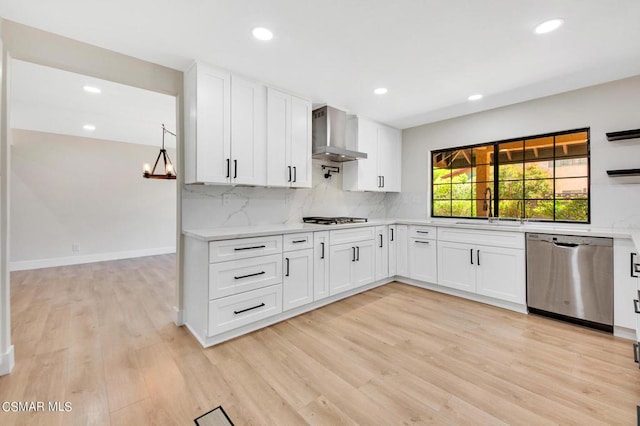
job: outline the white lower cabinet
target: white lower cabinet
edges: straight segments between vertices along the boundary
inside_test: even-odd
[[[313,268],[314,273],[313,282],[313,299],[316,301],[323,299],[329,296],[329,281],[330,275],[329,266],[329,232],[326,231],[313,232],[313,245],[314,255]]]
[[[634,299],[638,298],[638,289],[640,273],[636,273],[634,269],[634,264],[640,262],[640,258],[638,258],[636,248],[631,239],[620,239],[616,238],[614,241],[614,326],[635,330],[638,316],[634,308]]]
[[[526,300],[525,255],[524,250],[520,248],[502,247],[438,240],[438,278],[437,282],[439,285],[518,304],[524,304]],[[481,240],[483,236],[477,231],[469,239]],[[517,246],[520,245],[520,238],[515,238],[513,244]],[[486,239],[490,241],[492,235],[488,232]]]
[[[329,256],[330,266],[330,295],[334,295],[375,281],[375,255],[374,240],[368,239],[366,240],[356,241],[333,245],[330,246]],[[329,238],[333,241],[333,235]]]
[[[283,257],[283,310],[291,309],[313,302],[313,262],[314,258],[313,253],[313,249],[297,250],[298,251],[284,252]]]
[[[213,300],[209,302],[209,314],[208,333],[210,336],[222,333],[233,329],[268,317],[282,312],[282,286],[279,284]]]
[[[408,250],[409,258],[409,278],[431,283],[437,283],[437,247],[436,240],[425,239],[412,237],[409,240]]]
[[[409,277],[408,247],[408,225],[396,225],[395,230],[396,235],[394,236],[396,240],[396,275],[400,276]]]
[[[392,277],[397,275],[397,232],[396,225],[390,225],[387,232],[388,238],[388,276]]]
[[[375,238],[376,247],[375,252],[375,279],[378,280],[390,277],[389,276],[389,243],[387,226],[376,226],[375,231],[376,231]]]

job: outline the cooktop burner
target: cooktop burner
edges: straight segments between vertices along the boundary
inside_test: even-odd
[[[309,223],[328,225],[336,224],[359,223],[365,223],[369,220],[367,218],[347,217],[304,217],[302,222]]]

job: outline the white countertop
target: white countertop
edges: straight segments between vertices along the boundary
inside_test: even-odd
[[[528,232],[588,236],[618,238],[632,238],[636,246],[640,251],[640,229],[618,229],[596,228],[589,225],[555,224],[545,224],[530,222],[522,224],[505,220],[491,224],[481,220],[443,219],[372,219],[365,223],[360,223],[333,225],[324,225],[300,223],[296,224],[285,224],[263,225],[183,230],[184,235],[206,241],[210,241],[263,236],[278,234],[287,234],[304,232],[321,231],[391,224],[424,225],[469,229],[514,232]]]

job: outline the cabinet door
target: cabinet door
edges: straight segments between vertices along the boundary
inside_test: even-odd
[[[357,131],[358,151],[363,152],[367,154],[367,159],[361,159],[357,161],[358,173],[358,190],[363,191],[381,191],[381,176],[378,170],[378,124],[368,120],[358,118]]]
[[[231,89],[231,181],[236,184],[257,185],[265,185],[266,181],[266,88],[260,84],[234,76],[233,75]]]
[[[380,125],[378,133],[378,151],[379,155],[378,162],[378,166],[379,173],[382,177],[382,191],[389,192],[401,192],[401,152],[402,148],[401,139],[401,131],[387,126]]]
[[[289,153],[289,159],[287,165],[292,167],[293,173],[291,186],[301,188],[311,188],[312,184],[312,155],[311,151],[312,147],[311,130],[311,103],[305,100],[296,97],[292,97],[291,106],[291,139]]]
[[[267,94],[267,186],[290,186],[289,165],[287,162],[287,148],[290,144],[291,136],[291,126],[290,122],[291,112],[291,96],[273,89],[269,88]]]
[[[437,253],[438,277],[438,284],[444,286],[458,289],[470,292],[475,292],[475,279],[476,270],[475,249],[472,245],[442,241],[438,241]]]
[[[329,254],[330,270],[330,295],[334,295],[347,290],[352,287],[351,282],[351,274],[352,264],[355,263],[355,248],[356,244],[341,244],[330,246]]]
[[[637,288],[638,284],[638,278],[634,276],[639,274],[632,271],[632,255],[635,263],[640,262],[640,258],[636,255],[636,249],[632,239],[619,239],[615,238],[614,244],[614,325],[618,327],[623,327],[631,329],[635,329],[636,325],[636,316],[633,304],[633,300],[638,298]]]
[[[367,241],[361,241],[356,243],[356,262],[353,262],[351,280],[354,287],[357,287],[371,283],[375,281],[375,242],[371,240]]]
[[[314,232],[314,301],[320,300],[329,296],[329,231],[322,231],[320,232]]]
[[[409,277],[408,258],[408,225],[396,225],[397,239],[397,254],[396,258],[397,262],[397,275],[400,276]]]
[[[196,148],[195,152],[196,172],[196,181],[208,183],[229,183],[229,170],[231,158],[230,145],[231,141],[230,136],[230,74],[197,64],[196,103],[196,119],[195,134]]]
[[[287,252],[283,254],[283,310],[287,310],[313,302],[313,249],[307,249],[305,250]]]
[[[375,280],[381,280],[389,277],[389,249],[388,232],[386,226],[377,226],[375,229]]]
[[[437,283],[437,247],[436,240],[431,240],[415,238],[410,238],[408,247],[409,259],[409,278],[431,283]]]
[[[389,277],[397,276],[397,232],[396,225],[390,225],[387,232],[388,238],[388,261]]]
[[[476,277],[476,289],[477,293],[483,295],[511,302],[524,304],[526,291],[525,264],[525,255],[524,250],[489,246],[475,246],[475,260],[477,268]]]

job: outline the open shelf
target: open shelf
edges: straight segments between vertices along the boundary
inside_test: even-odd
[[[633,169],[625,169],[611,170],[607,170],[607,174],[611,177],[624,176],[640,176],[640,168],[635,168]]]
[[[634,130],[630,130],[606,133],[607,141],[616,141],[623,140],[640,138],[640,129],[636,129]]]

